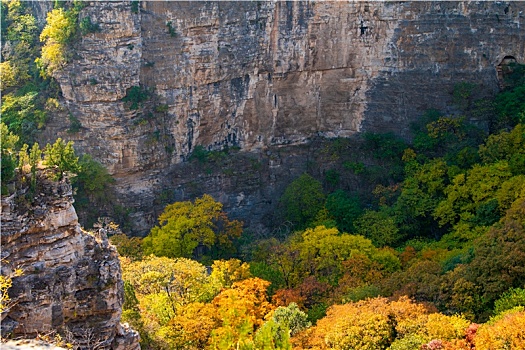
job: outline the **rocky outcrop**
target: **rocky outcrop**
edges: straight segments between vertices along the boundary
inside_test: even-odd
[[[246,152],[262,154],[272,147],[291,147],[309,142],[314,137],[347,137],[363,131],[394,132],[408,138],[408,125],[430,108],[456,114],[452,101],[453,86],[461,81],[476,84],[476,97],[490,95],[498,89],[496,68],[507,56],[523,63],[525,58],[525,4],[521,2],[426,1],[402,2],[348,1],[294,2],[290,1],[232,2],[218,1],[196,2],[155,1],[129,2],[92,2],[80,13],[100,25],[101,31],[85,35],[75,48],[74,59],[57,77],[64,95],[64,103],[84,127],[75,135],[64,133],[68,122],[53,120],[47,131],[74,140],[78,149],[102,161],[117,179],[117,189],[125,200],[124,206],[135,208],[135,231],[144,232],[152,225],[152,208],[161,186],[171,182],[168,173],[177,172],[197,145],[212,150],[235,146]],[[146,86],[152,94],[133,111],[122,99],[132,86]],[[242,195],[231,188],[222,188],[229,197]],[[270,179],[262,179],[262,186],[270,185]],[[235,203],[225,203],[227,208],[234,209]],[[161,190],[175,190],[179,184]]]
[[[7,350],[65,350],[65,348],[55,346],[51,344],[40,341],[38,341],[27,339],[22,339],[24,340],[10,341],[2,344],[2,349]]]
[[[103,229],[94,234],[83,231],[79,225],[74,207],[71,186],[67,179],[56,182],[48,179],[48,174],[41,173],[38,177],[36,188],[31,190],[26,180],[10,197],[2,197],[1,234],[2,275],[11,275],[14,269],[22,269],[23,275],[13,278],[13,284],[8,293],[14,305],[2,316],[2,334],[17,337],[34,337],[38,334],[57,332],[75,342],[80,348],[121,349],[139,349],[137,333],[119,324],[122,310],[123,294],[120,265],[115,248],[109,244]]]

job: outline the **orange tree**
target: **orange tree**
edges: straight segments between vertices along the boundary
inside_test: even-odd
[[[335,305],[329,308],[327,316],[318,321],[317,325],[306,330],[294,337],[292,341],[296,349],[359,349],[368,350],[389,348],[394,349],[412,349],[419,348],[426,343],[435,340],[445,344],[451,344],[453,348],[458,349],[455,344],[462,345],[470,322],[459,316],[448,316],[437,313],[433,313],[431,308],[411,301],[405,296],[396,301],[389,301],[385,298],[377,298],[341,305]]]

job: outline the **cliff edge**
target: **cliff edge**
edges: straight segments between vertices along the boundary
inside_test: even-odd
[[[37,183],[32,189],[28,181],[17,181],[17,187],[12,195],[2,197],[1,210],[1,242],[2,276],[10,275],[14,269],[22,269],[23,275],[13,278],[9,294],[13,304],[2,315],[2,336],[30,338],[55,332],[67,337],[79,348],[116,349],[140,349],[136,332],[120,324],[123,300],[123,285],[120,265],[116,249],[108,243],[107,237],[103,229],[95,233],[88,233],[80,227],[73,203],[72,188],[67,177],[57,182],[49,179],[50,169],[37,174]]]

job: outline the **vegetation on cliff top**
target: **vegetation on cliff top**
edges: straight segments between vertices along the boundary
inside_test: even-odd
[[[54,9],[49,13],[44,28],[39,28],[31,8],[27,3],[17,0],[2,0],[1,5],[2,42],[3,46],[1,54],[0,73],[2,100],[1,112],[2,118],[2,195],[8,192],[8,184],[15,176],[14,169],[18,163],[25,164],[32,161],[31,169],[35,169],[40,149],[37,143],[50,115],[63,112],[63,107],[59,104],[60,90],[57,83],[51,78],[52,72],[65,64],[71,46],[80,33],[84,35],[98,30],[96,24],[86,17],[79,21],[80,10],[87,4],[80,1],[66,2],[57,2]],[[88,214],[86,223],[91,224],[106,210],[111,198],[109,187],[113,180],[104,167],[88,155],[82,155],[79,160],[74,156],[73,144],[57,140],[47,152],[45,162],[51,166],[55,166],[79,175],[73,180],[76,194],[76,208]],[[70,114],[70,130],[79,129],[82,125]],[[56,154],[61,154],[61,158],[56,158]],[[40,41],[45,42],[42,48]],[[57,147],[65,147],[61,151]]]

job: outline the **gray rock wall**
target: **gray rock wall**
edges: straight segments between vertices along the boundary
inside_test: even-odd
[[[451,104],[454,85],[464,81],[477,84],[477,96],[489,95],[498,90],[496,67],[507,55],[525,63],[524,2],[425,1],[409,2],[275,2],[204,2],[142,1],[139,13],[133,13],[130,2],[92,2],[81,14],[100,24],[101,32],[88,34],[76,45],[74,59],[56,77],[63,91],[65,105],[84,126],[78,134],[66,134],[64,118],[52,121],[48,135],[61,135],[76,142],[76,147],[102,161],[115,176],[125,206],[134,208],[136,231],[145,232],[154,222],[154,200],[161,191],[176,190],[184,184],[172,182],[168,175],[179,170],[197,145],[213,150],[234,146],[261,155],[271,147],[293,147],[308,142],[314,137],[347,137],[363,131],[394,132],[408,138],[408,125],[431,107],[449,113],[457,112]],[[137,110],[131,110],[122,100],[129,87],[144,85],[155,93]],[[263,200],[257,193],[265,190],[278,197],[283,184],[292,179],[282,176],[273,187],[271,178],[260,178],[260,189],[248,190],[250,195]],[[239,190],[224,183],[219,192],[228,197],[240,196]],[[235,203],[228,201],[226,207],[235,211]]]

